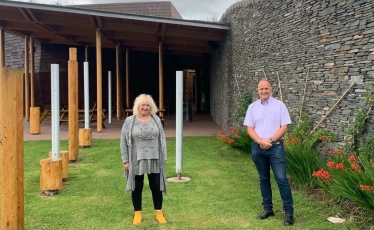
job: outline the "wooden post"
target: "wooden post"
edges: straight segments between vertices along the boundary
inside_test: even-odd
[[[92,144],[92,132],[91,128],[83,128],[79,129],[79,146],[82,147],[90,147]]]
[[[35,82],[34,78],[35,68],[35,57],[34,53],[35,49],[34,44],[34,37],[31,37],[30,40],[30,69],[31,67],[30,76],[30,106],[33,107],[35,106],[35,93],[34,88]]]
[[[68,75],[68,112],[68,116],[69,120],[68,124],[69,128],[68,127],[69,149],[69,160],[74,161],[78,158],[78,71],[77,52],[77,48],[69,48]]]
[[[62,188],[62,159],[60,158],[46,158],[40,160],[40,190],[45,193],[46,192],[55,192],[60,189]]]
[[[22,99],[23,95],[22,81],[24,72],[20,69],[14,69],[0,68],[0,140],[0,174],[1,184],[0,189],[1,199],[1,229],[24,229],[24,185],[23,148],[23,125],[22,116],[23,103]]]
[[[5,67],[5,37],[4,28],[2,27],[0,27],[0,68]]]
[[[160,117],[162,122],[164,121],[163,114],[163,112],[162,112],[164,108],[162,107],[164,107],[163,102],[164,104],[164,100],[163,93],[164,95],[163,89],[164,91],[163,76],[163,46],[161,42],[159,44],[159,110],[160,108],[159,117]]]
[[[130,100],[129,83],[129,50],[127,47],[126,52],[126,109],[130,109]]]
[[[301,122],[302,114],[304,103],[306,92],[307,85],[309,72],[309,67],[307,70],[306,78],[305,82],[303,95],[301,103],[300,114],[299,124]]]
[[[122,115],[122,70],[121,66],[122,68],[121,62],[122,64],[122,56],[121,47],[122,46],[118,45],[116,47],[116,111],[117,119],[119,120]]]
[[[15,108],[17,108],[16,116],[17,124],[17,147],[18,145],[17,152],[17,165],[18,187],[18,229],[24,229],[24,148],[23,141],[24,143],[23,111],[23,81],[22,77],[23,75],[22,70],[19,70],[16,88],[16,95],[17,95]]]
[[[163,100],[164,102],[163,93],[163,60],[163,47],[162,43],[159,43],[159,109],[162,110],[163,108]]]
[[[60,157],[62,161],[61,171],[62,179],[63,180],[68,178],[68,174],[69,160],[69,155],[68,151],[64,150],[60,150]],[[50,151],[48,155],[49,158],[52,158],[52,151]]]
[[[277,73],[278,84],[280,96],[281,101],[283,102],[283,99],[281,87],[280,78],[278,72]]]
[[[30,134],[35,135],[40,133],[40,107],[30,107]]]
[[[25,70],[25,80],[24,84],[25,92],[24,99],[25,97],[25,104],[24,102],[25,108],[25,117],[26,121],[29,121],[30,117],[30,92],[29,65],[29,39],[26,35],[25,40],[25,61],[24,59],[25,66],[24,64]]]
[[[96,29],[96,51],[97,63],[96,61],[97,69],[97,132],[101,133],[102,131],[103,126],[102,105],[102,50],[101,37],[101,33],[100,29]]]

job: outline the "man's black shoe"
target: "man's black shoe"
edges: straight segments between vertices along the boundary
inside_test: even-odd
[[[274,216],[274,212],[273,211],[269,212],[265,211],[260,215],[259,214],[258,219],[265,219],[271,216]]]
[[[284,221],[284,226],[289,226],[294,224],[294,219],[292,215],[286,215]]]

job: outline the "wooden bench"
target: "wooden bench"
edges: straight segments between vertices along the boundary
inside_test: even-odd
[[[44,119],[51,119],[51,114],[52,114],[51,110],[51,106],[49,105],[45,105],[43,109],[43,111],[40,115],[40,122],[41,124]],[[65,104],[61,104],[60,107],[62,109],[66,109],[67,107],[67,105]]]
[[[51,109],[49,105],[45,105],[47,106],[44,106],[44,109],[40,116],[40,123],[42,123],[42,121],[46,118],[50,118],[51,116]]]
[[[89,124],[90,124],[97,121],[96,115],[97,115],[96,103],[95,102],[93,108],[89,110]],[[68,110],[66,109],[61,109],[60,112],[60,125],[64,122],[68,122],[69,120],[68,114]],[[85,110],[83,109],[78,109],[78,122],[83,122],[84,124],[85,120],[84,117],[79,116],[79,114],[85,114]],[[103,109],[102,112],[103,128],[106,128],[104,122],[106,119],[105,113],[106,111],[107,110]]]

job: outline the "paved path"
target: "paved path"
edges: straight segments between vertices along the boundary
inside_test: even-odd
[[[217,134],[221,128],[217,125],[209,114],[194,114],[193,117],[192,122],[186,122],[184,119],[183,126],[183,136],[213,136]],[[104,123],[107,129],[103,129],[101,133],[98,133],[96,128],[96,123],[91,124],[92,132],[92,139],[115,139],[119,138],[124,119],[119,120],[114,116],[112,119],[112,124],[108,125],[108,118]],[[24,121],[24,140],[51,140],[51,119],[46,119],[41,123],[40,130],[40,134],[34,135],[30,135],[30,124],[28,121]],[[165,115],[165,125],[164,129],[166,137],[175,137],[176,133],[176,127],[175,115]],[[67,123],[63,123],[60,127],[60,140],[68,140],[68,127]],[[79,124],[79,128],[84,128],[84,123],[80,122]]]

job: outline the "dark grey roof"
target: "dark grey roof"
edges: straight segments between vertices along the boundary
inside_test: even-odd
[[[117,3],[95,4],[85,4],[75,5],[72,7],[104,11],[111,12],[134,14],[142,15],[153,16],[168,18],[182,19],[181,15],[170,1],[159,1],[155,2],[135,2]]]
[[[124,13],[102,11],[72,7],[50,5],[0,0],[0,26],[5,28],[6,32],[22,36],[32,36],[46,43],[74,45],[81,45],[96,46],[96,29],[102,32],[102,47],[114,48],[119,45],[135,50],[151,52],[158,52],[158,44],[162,42],[165,51],[178,54],[193,55],[209,54],[213,51],[212,44],[216,44],[224,39],[226,33],[231,27],[227,24],[217,23],[193,20],[188,20]]]

